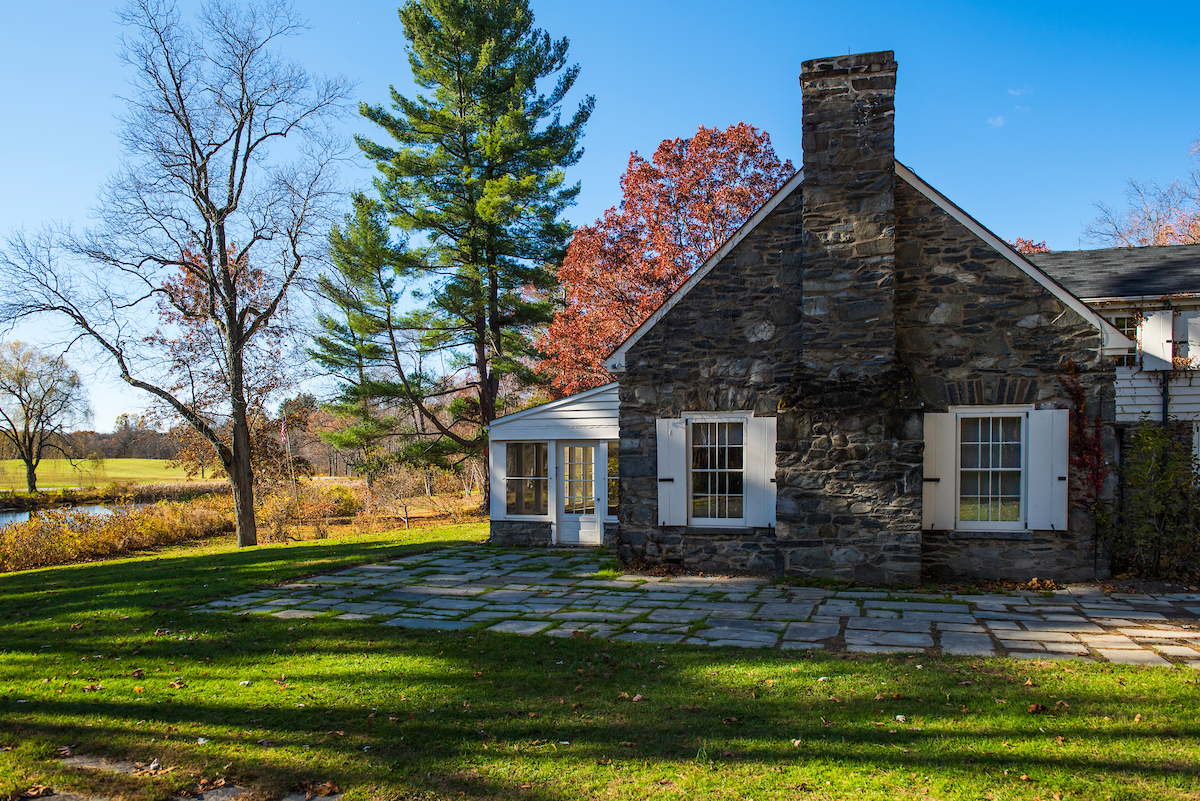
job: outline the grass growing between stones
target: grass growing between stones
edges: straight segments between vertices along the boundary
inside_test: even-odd
[[[0,575],[0,749],[0,796],[35,784],[152,801],[204,780],[225,779],[268,795],[329,781],[358,798],[779,798],[1193,798],[1200,792],[1200,672],[1079,663],[894,657],[859,659],[764,650],[638,645],[581,638],[518,637],[478,631],[414,631],[324,617],[302,620],[190,612],[186,607],[270,584],[450,542],[481,539],[483,526],[464,526],[239,551],[227,546],[178,549],[148,557]],[[62,745],[87,755],[161,764],[172,771],[152,776],[99,774],[60,767],[55,754]]]

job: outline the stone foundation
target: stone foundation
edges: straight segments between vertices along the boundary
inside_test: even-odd
[[[1031,532],[991,533],[953,531],[949,532],[925,532],[922,553],[922,573],[924,578],[935,581],[954,580],[965,578],[1002,579],[1026,582],[1034,578],[1058,581],[1084,581],[1109,578],[1109,558],[1102,548],[1097,555],[1094,540],[1068,532],[1039,531]]]
[[[488,543],[503,547],[547,547],[551,546],[552,523],[540,521],[507,521],[491,520],[490,525],[490,534]],[[605,523],[602,548],[611,551],[617,551],[618,529],[617,523]]]
[[[506,547],[550,546],[551,542],[552,523],[537,521],[505,521],[491,520],[490,525],[490,532],[489,543],[495,545]]]

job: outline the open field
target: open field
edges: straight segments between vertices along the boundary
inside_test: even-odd
[[[58,487],[82,487],[102,485],[112,482],[155,483],[181,482],[187,480],[185,472],[182,468],[167,469],[167,460],[141,459],[109,459],[96,464],[86,460],[77,461],[74,465],[66,459],[43,459],[37,470],[38,489],[48,489]],[[24,491],[26,487],[24,463],[18,459],[0,460],[0,490]]]
[[[850,658],[804,652],[624,643],[585,638],[528,638],[469,629],[450,632],[394,628],[322,615],[308,620],[192,612],[189,607],[284,581],[486,536],[486,526],[476,524],[243,549],[211,544],[120,560],[0,575],[0,749],[0,797],[39,783],[62,789],[155,800],[202,780],[225,780],[272,795],[331,780],[353,799],[795,798],[1194,799],[1200,797],[1200,671],[1181,669],[999,659],[884,656]],[[55,750],[69,744],[79,754],[161,763],[170,772],[144,776],[101,774],[60,767]]]

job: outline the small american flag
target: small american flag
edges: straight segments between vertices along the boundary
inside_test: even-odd
[[[288,441],[287,436],[287,430],[286,417],[282,419],[281,428],[281,439],[283,444],[286,445]]]

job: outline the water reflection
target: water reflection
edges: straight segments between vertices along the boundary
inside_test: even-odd
[[[99,515],[105,515],[112,514],[114,510],[119,509],[125,510],[142,507],[149,504],[133,504],[117,506],[105,504],[90,504],[70,507],[60,507],[53,509],[37,510],[33,512],[27,511],[0,511],[0,529],[14,523],[24,522],[31,519],[32,514],[40,514],[46,511],[61,511],[68,510],[72,512]]]

